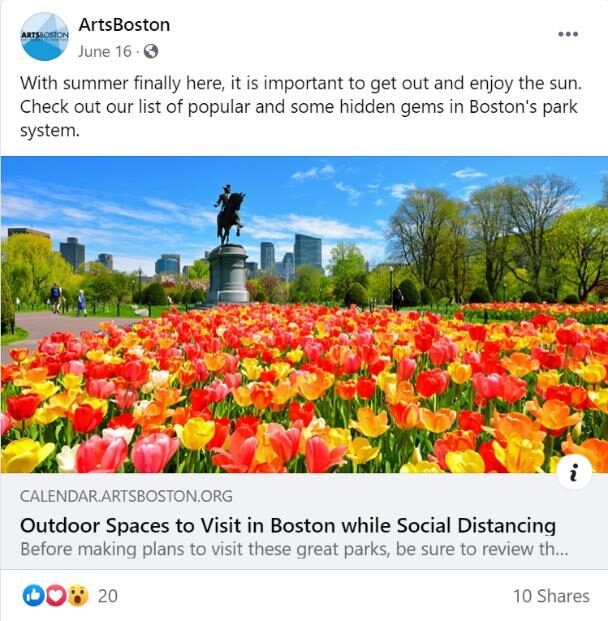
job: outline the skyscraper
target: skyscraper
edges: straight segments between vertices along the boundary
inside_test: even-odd
[[[85,246],[78,243],[78,238],[74,237],[67,237],[66,242],[60,242],[60,252],[63,258],[71,265],[73,270],[76,271],[81,264],[85,262]]]
[[[294,248],[294,263],[296,268],[301,265],[311,265],[323,272],[322,261],[322,239],[302,234],[296,234]]]
[[[155,263],[155,274],[173,274],[180,275],[180,255],[170,254],[161,254],[161,258],[157,259]]]
[[[106,267],[107,267],[109,271],[113,271],[113,254],[101,253],[98,256],[98,262],[102,264]]]
[[[274,244],[270,242],[261,242],[260,249],[260,258],[261,270],[266,271],[270,273],[274,273],[275,269],[275,253]]]
[[[282,261],[282,277],[288,282],[293,281],[295,277],[295,273],[294,254],[290,252],[285,253]]]

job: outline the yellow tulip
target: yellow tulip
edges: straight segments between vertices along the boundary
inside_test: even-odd
[[[176,431],[184,447],[190,450],[200,450],[204,448],[213,437],[215,432],[215,423],[212,421],[207,421],[202,418],[194,417],[187,421],[183,428],[176,426]]]
[[[292,370],[292,366],[287,363],[283,362],[276,362],[270,365],[270,369],[275,371],[277,375],[277,380],[282,380],[288,377]]]
[[[234,399],[239,406],[243,408],[251,405],[252,401],[250,390],[248,386],[239,386],[231,391]]]
[[[76,389],[80,388],[83,378],[81,375],[70,374],[65,375],[62,380],[62,383],[66,390]]]
[[[389,429],[387,412],[383,410],[381,413],[376,416],[371,408],[367,407],[362,407],[358,409],[357,417],[357,421],[351,421],[350,426],[358,431],[368,437],[376,438],[383,434]]]
[[[465,364],[458,361],[453,361],[448,367],[448,372],[453,382],[457,384],[463,384],[471,378],[472,374],[472,370],[471,365]]]
[[[511,473],[532,473],[541,471],[541,466],[543,465],[545,457],[542,442],[534,441],[523,438],[517,434],[512,434],[508,439],[506,448],[503,448],[498,442],[494,441],[493,446],[494,452],[499,462]]]
[[[36,383],[32,384],[30,391],[38,395],[42,401],[46,400],[54,394],[59,391],[59,387],[49,380],[41,383]]]
[[[372,446],[366,438],[359,437],[352,442],[346,455],[346,457],[356,464],[363,464],[376,458],[379,453],[379,448]]]
[[[299,347],[298,348],[287,352],[284,356],[289,360],[294,363],[299,363],[304,355],[304,351]]]
[[[549,386],[555,386],[559,385],[560,381],[560,375],[557,370],[549,370],[551,371],[539,372],[537,376],[537,386],[541,392],[545,392]]]
[[[245,358],[241,363],[242,368],[244,373],[250,380],[257,381],[260,377],[262,371],[262,367],[258,364],[256,359],[250,358]]]
[[[2,473],[30,473],[52,453],[55,447],[54,443],[48,443],[41,446],[40,443],[28,438],[22,438],[11,442],[2,450],[1,469]]]
[[[327,441],[331,449],[341,446],[350,445],[351,441],[351,434],[348,429],[340,428],[330,428]]]
[[[400,470],[401,473],[442,473],[443,471],[438,464],[424,460],[415,464],[411,463],[407,463],[402,466]]]
[[[476,451],[470,450],[464,451],[454,451],[448,452],[445,459],[448,469],[453,473],[485,473],[485,465],[483,459]]]
[[[585,366],[580,369],[575,371],[584,381],[590,384],[599,384],[605,379],[607,374],[604,366],[598,363],[594,363]]]

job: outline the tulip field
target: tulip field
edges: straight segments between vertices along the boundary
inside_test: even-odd
[[[143,319],[125,328],[101,322],[99,332],[54,333],[42,339],[34,351],[16,348],[11,351],[12,363],[2,366],[2,473],[50,472],[325,473],[553,473],[561,456],[573,453],[587,456],[596,472],[608,472],[608,325],[580,322],[578,314],[552,314],[546,304],[518,319],[473,323],[464,309],[447,318],[430,312],[327,308],[322,306],[255,304],[185,312],[166,312],[161,319]],[[608,305],[595,305],[593,312],[607,317]]]

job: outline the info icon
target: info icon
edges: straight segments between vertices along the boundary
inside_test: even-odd
[[[61,606],[66,602],[67,598],[67,593],[64,587],[60,585],[55,584],[50,586],[46,590],[46,600],[48,605],[55,607]]]
[[[557,464],[556,473],[560,484],[567,489],[572,490],[580,490],[587,486],[591,479],[593,471],[591,463],[585,456],[577,454],[570,454],[561,458]]]
[[[35,584],[29,584],[24,590],[22,594],[23,600],[28,606],[35,607],[41,605],[45,600],[45,593],[43,589],[39,585]]]

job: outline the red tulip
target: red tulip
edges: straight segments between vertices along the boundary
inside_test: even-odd
[[[139,436],[135,442],[131,451],[131,459],[137,472],[142,473],[158,473],[162,471],[178,449],[181,441],[177,438],[169,438],[165,433],[155,433],[148,436]]]
[[[117,429],[121,427],[125,427],[129,429],[133,429],[138,425],[135,419],[132,414],[127,413],[123,413],[116,416],[108,421],[107,428],[113,429]]]
[[[504,466],[496,457],[493,446],[493,440],[489,440],[481,444],[478,450],[478,452],[484,461],[486,473],[492,472],[505,473],[508,471]]]
[[[483,416],[480,412],[467,410],[463,410],[458,415],[458,426],[464,431],[472,431],[476,434],[480,434],[482,430],[482,426],[484,422]]]
[[[86,386],[86,391],[91,397],[108,400],[114,392],[115,388],[114,382],[104,379],[89,379]]]
[[[292,423],[296,423],[298,421],[302,421],[303,426],[306,427],[310,424],[314,416],[314,403],[311,401],[307,401],[303,406],[297,402],[291,402],[289,406],[289,416]]]
[[[14,422],[12,418],[8,414],[4,413],[0,413],[0,435],[4,435],[13,426]]]
[[[257,441],[255,433],[249,426],[241,426],[235,430],[230,439],[228,452],[222,449],[215,449],[217,454],[212,457],[213,463],[228,472],[237,473],[244,473],[248,471],[252,465],[257,446]]]
[[[420,372],[416,379],[416,390],[418,394],[425,398],[428,398],[436,394],[442,394],[447,388],[449,384],[449,376],[446,371],[439,369],[433,369]]]
[[[133,390],[129,390],[125,388],[119,388],[116,392],[114,400],[118,408],[122,410],[127,410],[132,407],[134,403],[138,400],[138,396],[137,392]]]
[[[482,398],[486,400],[494,399],[499,395],[501,387],[501,376],[494,373],[486,376],[481,373],[475,373],[472,378],[472,382],[478,395]]]
[[[82,443],[77,450],[75,462],[75,470],[79,473],[88,473],[92,472],[103,473],[114,473],[121,467],[125,460],[127,455],[127,443],[124,438],[120,437],[111,438],[108,436],[102,438],[94,434],[89,440]]]
[[[208,419],[213,421],[215,425],[215,430],[213,438],[207,443],[206,448],[209,450],[216,448],[222,448],[230,432],[231,422],[229,418],[212,418]]]
[[[502,376],[499,396],[507,403],[512,404],[521,399],[527,394],[528,387],[526,382],[524,380],[512,375]]]
[[[145,361],[141,360],[132,360],[122,364],[119,370],[119,375],[125,379],[131,386],[138,388],[142,386],[147,381],[149,373],[149,368]]]
[[[376,385],[376,381],[372,378],[359,377],[357,380],[357,384],[356,388],[359,398],[364,399],[371,399],[375,392]]]
[[[67,415],[72,422],[75,431],[82,433],[89,433],[95,429],[100,424],[103,419],[104,415],[102,408],[94,408],[89,404],[85,404],[78,407],[72,412],[68,412]]]
[[[458,430],[453,432],[447,433],[441,438],[435,441],[433,450],[438,462],[442,469],[447,470],[445,458],[448,452],[455,451],[475,450],[476,442],[476,434],[471,431]]]
[[[14,421],[22,421],[32,417],[41,401],[40,397],[35,393],[29,393],[16,396],[7,397],[7,412]]]
[[[570,329],[559,328],[556,331],[555,335],[558,342],[563,345],[573,347],[578,343],[579,339],[579,333],[574,330]]]
[[[361,364],[361,360],[359,356],[353,353],[350,353],[345,356],[343,365],[342,369],[344,374],[352,374],[356,373],[360,370]]]
[[[312,436],[307,440],[306,445],[305,454],[307,470],[310,473],[321,473],[325,472],[331,467],[345,463],[342,459],[348,448],[346,445],[337,447],[330,450],[329,446],[318,436]]]
[[[282,425],[275,423],[269,423],[266,429],[266,434],[275,453],[284,463],[290,460],[297,456],[301,432],[301,428],[295,426],[285,430]]]
[[[406,357],[402,357],[397,366],[397,376],[400,381],[408,380],[412,377],[416,370],[417,364],[415,358]]]

